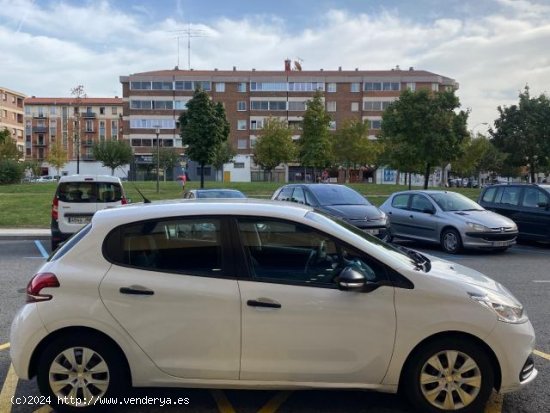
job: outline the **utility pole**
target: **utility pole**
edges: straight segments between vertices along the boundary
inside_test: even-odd
[[[75,98],[74,111],[73,115],[75,119],[74,124],[74,144],[76,147],[76,159],[77,163],[76,168],[76,173],[79,174],[80,172],[80,142],[81,118],[80,107],[82,104],[82,99],[86,98],[83,85],[79,85],[72,89],[71,88],[71,93]]]
[[[160,128],[158,125],[156,128],[157,149],[157,159],[156,188],[156,192],[159,193],[159,181],[160,161],[160,139],[159,141]]]

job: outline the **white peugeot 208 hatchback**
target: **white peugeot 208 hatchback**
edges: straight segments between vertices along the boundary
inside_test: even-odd
[[[402,391],[419,412],[481,412],[493,388],[503,393],[519,389],[538,376],[531,356],[536,338],[522,306],[505,287],[473,269],[405,249],[399,249],[341,221],[304,206],[249,200],[184,201],[123,207],[96,212],[91,223],[60,247],[28,283],[27,302],[15,317],[11,331],[11,356],[16,373],[23,379],[36,378],[43,397],[58,411],[90,411],[102,406],[102,400],[123,392],[127,385],[139,387],[164,386],[261,389],[322,388],[370,389],[386,392]]]

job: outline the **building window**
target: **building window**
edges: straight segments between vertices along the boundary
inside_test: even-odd
[[[101,115],[104,115],[105,113],[105,107],[100,107],[100,108],[99,110]]]
[[[336,121],[333,120],[329,122],[329,129],[332,130],[336,130]]]
[[[289,107],[288,111],[305,111],[307,102],[305,101],[289,101],[288,103]]]
[[[416,90],[416,83],[414,82],[408,82],[407,85],[407,89],[413,92]]]
[[[152,82],[152,89],[155,90],[171,90],[173,89],[173,85],[171,81],[169,82]]]
[[[336,112],[336,102],[332,101],[328,102],[326,102],[326,107],[327,112]]]
[[[247,120],[238,120],[237,123],[237,129],[240,130],[246,130],[247,126]]]
[[[333,93],[337,91],[337,88],[336,83],[328,83],[327,86],[327,92]]]
[[[301,92],[314,92],[318,90],[320,91],[324,91],[325,89],[325,83],[323,82],[290,82],[288,85],[288,90],[290,91]]]
[[[377,130],[381,129],[381,120],[379,119],[371,119],[370,121],[369,119],[370,129],[374,129]]]
[[[364,90],[367,91],[399,91],[400,89],[400,83],[396,82],[365,82],[364,86]]]
[[[88,132],[93,132],[93,120],[86,120],[86,127],[85,131]]]
[[[352,102],[351,105],[351,110],[352,112],[356,112],[359,111],[359,103],[357,102]]]
[[[360,83],[356,82],[350,84],[350,91],[354,93],[360,92]]]
[[[439,91],[439,84],[437,83],[432,83],[431,86],[432,91],[436,92]]]
[[[56,116],[56,108],[55,106],[51,106],[50,109],[50,115],[52,116]]]
[[[117,108],[117,106],[112,106],[111,109],[111,113],[114,115],[116,115],[118,111]]]
[[[251,120],[250,123],[250,128],[251,130],[255,130],[262,129],[263,127],[263,120]]]
[[[237,110],[240,111],[246,111],[247,109],[246,101],[238,101],[237,104]]]
[[[245,168],[245,163],[243,162],[234,162],[234,168],[237,169],[241,169]]]
[[[287,91],[287,83],[281,82],[250,82],[250,90],[251,92],[256,91],[263,91],[272,92]]]
[[[133,90],[151,90],[151,82],[130,82],[130,89]]]
[[[241,82],[237,84],[237,92],[241,92],[243,93],[247,91],[246,84],[247,86],[246,82]]]
[[[287,110],[286,107],[286,101],[251,101],[251,110],[264,111],[270,110],[271,111],[283,111]]]
[[[248,141],[248,139],[238,139],[237,145],[237,149],[247,149]]]
[[[217,82],[219,83],[215,83],[215,91],[218,92],[225,92],[225,83],[223,82]]]

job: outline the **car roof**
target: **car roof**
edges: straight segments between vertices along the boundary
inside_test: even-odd
[[[221,191],[228,192],[238,192],[240,193],[241,191],[234,189],[218,188],[220,189],[210,188],[208,189],[196,189],[191,191],[196,192],[217,192]]]
[[[435,194],[456,193],[459,193],[454,191],[440,190],[406,190],[404,191],[400,191],[392,194],[392,196],[400,194],[428,194],[426,195]]]
[[[108,175],[83,175],[77,174],[79,175],[69,175],[60,177],[59,183],[68,182],[83,182],[87,181],[106,182],[121,183],[120,178],[114,176]]]
[[[239,198],[237,199],[195,199],[191,200],[185,199],[154,201],[150,203],[140,203],[102,210],[95,213],[92,220],[92,226],[105,226],[109,230],[115,225],[120,225],[137,221],[178,216],[209,215],[237,215],[274,217],[292,219],[300,219],[308,212],[313,211],[313,208],[298,204],[292,204],[284,205],[279,201]]]

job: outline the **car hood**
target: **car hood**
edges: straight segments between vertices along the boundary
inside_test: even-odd
[[[513,221],[508,218],[496,213],[490,211],[484,210],[474,211],[450,211],[448,212],[454,216],[464,220],[465,221],[474,222],[492,228],[509,227],[515,225]]]
[[[436,277],[450,282],[460,287],[468,292],[475,292],[475,289],[488,290],[492,291],[498,294],[513,298],[517,303],[518,301],[503,285],[489,277],[475,270],[465,266],[430,255],[425,254],[431,261],[431,270],[425,274],[428,277]]]
[[[379,209],[372,205],[322,205],[318,207],[323,211],[332,215],[348,219],[356,220],[367,219],[371,220],[375,219],[379,219],[383,217],[384,213]]]

